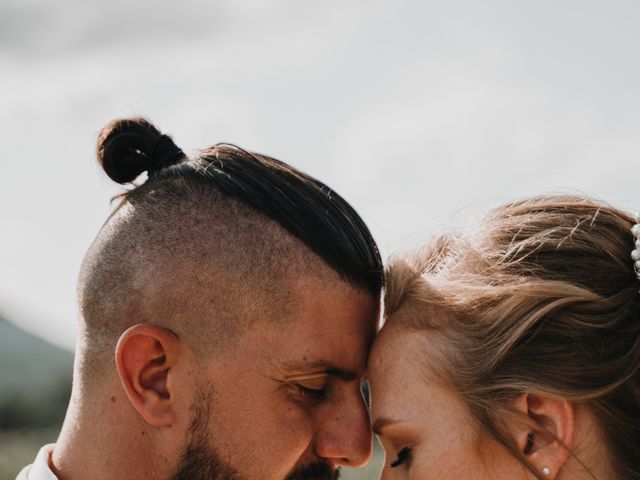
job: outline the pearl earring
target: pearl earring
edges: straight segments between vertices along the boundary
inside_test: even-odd
[[[548,467],[544,467],[542,471],[544,475],[548,476],[549,474],[550,476],[550,469]]]

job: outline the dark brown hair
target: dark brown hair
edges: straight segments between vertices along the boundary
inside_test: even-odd
[[[167,135],[163,135],[154,125],[142,118],[114,120],[100,132],[97,144],[97,155],[100,163],[109,177],[119,183],[131,182],[146,170],[149,174],[148,181],[149,187],[170,183],[173,179],[188,183],[193,183],[217,190],[230,197],[236,199],[277,222],[333,268],[341,277],[355,286],[364,289],[376,298],[380,295],[383,282],[383,266],[377,246],[364,222],[352,207],[336,192],[318,180],[276,159],[263,155],[252,153],[232,145],[220,144],[204,150],[194,157],[186,157]],[[127,196],[137,195],[134,188]]]
[[[446,339],[444,374],[460,395],[481,427],[522,460],[503,423],[503,416],[509,399],[527,391],[553,394],[586,406],[596,419],[605,442],[607,456],[619,480],[640,480],[640,281],[636,275],[630,254],[634,247],[634,238],[630,231],[635,222],[629,214],[602,203],[578,196],[547,196],[518,201],[494,210],[475,228],[466,233],[440,236],[414,257],[394,260],[388,271],[385,315],[393,321],[395,312],[404,305],[414,312],[406,322],[411,329],[438,329]],[[432,316],[423,314],[433,308],[439,309],[447,320],[437,325]]]

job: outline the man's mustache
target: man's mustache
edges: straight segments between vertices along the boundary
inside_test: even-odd
[[[306,465],[295,470],[289,475],[287,476],[285,480],[337,480],[340,475],[339,469],[333,467],[329,464],[325,462],[317,462]]]

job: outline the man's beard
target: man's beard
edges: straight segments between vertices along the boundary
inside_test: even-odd
[[[196,440],[189,443],[182,455],[180,463],[176,472],[171,478],[171,480],[245,480],[233,468],[222,460],[217,452],[210,446],[203,444],[200,440]]]
[[[335,468],[325,462],[317,462],[297,468],[287,476],[285,480],[337,480],[340,474],[338,469]]]
[[[234,468],[223,460],[215,448],[208,442],[209,422],[211,416],[212,394],[201,391],[195,395],[194,406],[195,414],[188,431],[189,441],[181,456],[176,472],[172,475],[171,480],[245,480]]]
[[[195,415],[189,429],[189,443],[182,454],[177,469],[169,480],[247,480],[228,463],[224,461],[208,439],[212,400],[211,396],[200,392],[196,397],[194,405]],[[338,480],[340,471],[326,462],[318,461],[295,469],[283,480]]]

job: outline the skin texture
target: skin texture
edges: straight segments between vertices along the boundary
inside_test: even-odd
[[[386,452],[385,465],[381,475],[382,480],[401,479],[463,479],[526,480],[533,477],[513,455],[477,427],[461,399],[430,366],[426,351],[435,346],[427,334],[387,324],[376,338],[369,360],[369,377],[372,399],[372,423]],[[509,430],[518,448],[532,465],[541,471],[545,466],[551,470],[544,478],[559,479],[592,479],[594,474],[598,479],[613,478],[606,465],[604,449],[597,435],[597,428],[587,411],[575,407],[568,401],[531,394],[523,394],[514,400],[511,406],[517,414],[510,423]],[[532,428],[533,420],[553,434],[547,435],[536,428]],[[530,446],[527,439],[531,433],[536,440]],[[579,454],[571,455],[570,450]]]
[[[308,279],[298,285],[300,308],[291,314],[295,320],[283,326],[275,323],[258,323],[240,340],[237,350],[222,361],[214,363],[205,369],[205,377],[214,378],[212,415],[209,442],[226,458],[233,458],[232,464],[245,479],[281,479],[295,469],[322,460],[335,468],[342,465],[357,466],[364,464],[370,458],[371,434],[368,418],[360,391],[360,381],[364,372],[369,341],[373,334],[375,307],[369,296],[341,286],[320,290]],[[321,392],[311,393],[303,388]]]
[[[92,393],[92,402],[82,400],[82,393],[74,394],[61,436],[52,455],[52,467],[64,480],[117,478],[132,479],[208,478],[216,471],[217,478],[277,480],[303,478],[334,478],[333,469],[343,465],[360,466],[367,462],[371,453],[371,428],[359,384],[366,368],[367,353],[377,325],[377,301],[339,280],[304,276],[294,281],[291,287],[295,300],[278,319],[254,322],[238,340],[234,348],[221,356],[202,361],[176,334],[165,328],[146,323],[135,325],[122,334],[116,349],[117,374],[107,378],[98,391]]]

